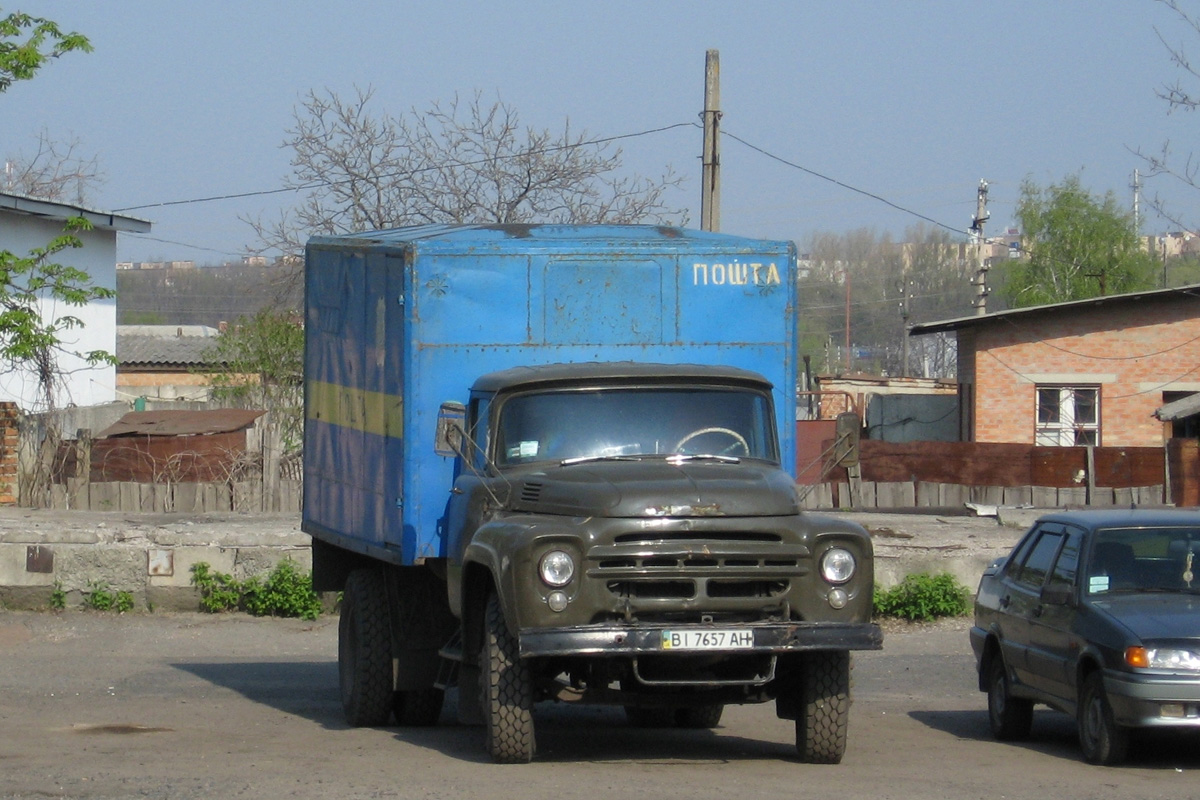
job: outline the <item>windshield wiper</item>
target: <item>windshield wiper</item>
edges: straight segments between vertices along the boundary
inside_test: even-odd
[[[568,466],[580,464],[610,461],[624,461],[635,462],[643,460],[644,456],[640,455],[601,455],[599,456],[583,456],[564,459],[559,462],[560,466]]]
[[[724,463],[737,464],[742,460],[738,457],[713,454],[672,454],[665,459],[670,463],[677,464],[703,460],[712,460]]]

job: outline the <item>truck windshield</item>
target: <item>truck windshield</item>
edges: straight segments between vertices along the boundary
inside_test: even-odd
[[[543,461],[614,458],[680,454],[778,460],[771,405],[766,394],[744,389],[699,388],[679,388],[576,390],[521,394],[508,399],[501,407],[494,460],[501,467]]]

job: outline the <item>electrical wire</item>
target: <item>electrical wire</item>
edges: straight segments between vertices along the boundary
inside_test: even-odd
[[[474,166],[512,159],[545,154],[598,145],[655,134],[683,127],[694,127],[697,123],[683,122],[626,134],[621,134],[579,142],[553,146],[525,151],[508,156],[482,158],[477,160],[455,162],[456,166]],[[329,186],[336,186],[355,182],[358,178],[349,178],[341,181],[315,181],[300,185],[269,190],[261,190],[136,205],[113,209],[114,212],[121,212],[218,201],[301,191]],[[393,179],[443,169],[445,165],[432,165],[411,170],[381,175],[380,179]]]

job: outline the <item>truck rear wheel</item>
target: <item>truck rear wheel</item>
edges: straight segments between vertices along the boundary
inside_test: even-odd
[[[482,676],[486,750],[496,763],[526,763],[532,760],[535,748],[534,724],[532,715],[533,699],[532,676],[528,665],[520,659],[517,639],[508,628],[497,596],[493,593],[488,598],[485,610],[485,628],[483,660],[486,673]]]
[[[814,651],[805,656],[800,678],[801,704],[795,721],[796,745],[800,758],[807,763],[828,764],[839,764],[846,749],[850,701],[850,661],[848,651]]]
[[[381,571],[373,569],[357,569],[348,574],[344,590],[339,624],[338,655],[340,690],[345,719],[352,727],[385,726],[392,713],[393,692],[391,642],[385,581]]]

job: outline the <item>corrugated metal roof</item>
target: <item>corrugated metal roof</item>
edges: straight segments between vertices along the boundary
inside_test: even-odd
[[[188,336],[174,337],[118,334],[116,341],[116,358],[121,366],[146,365],[171,365],[188,367],[206,365],[213,362],[204,356],[215,348],[214,338]]]
[[[97,434],[96,439],[135,435],[162,436],[198,435],[233,432],[247,428],[266,412],[261,410],[235,409],[216,409],[212,410],[174,410],[129,412],[111,426]]]
[[[1200,392],[1163,405],[1154,412],[1154,416],[1163,421],[1172,421],[1185,418],[1200,413]]]
[[[910,334],[914,336],[961,329],[990,323],[1035,315],[1118,304],[1130,304],[1143,301],[1187,297],[1200,299],[1200,283],[1173,288],[1098,297],[1088,299],[1006,310],[984,314],[916,324],[911,327]]]
[[[61,220],[73,217],[82,217],[89,220],[95,227],[126,232],[148,233],[151,229],[152,223],[147,220],[89,208],[80,205],[63,203],[10,192],[0,192],[0,209],[15,213]]]

